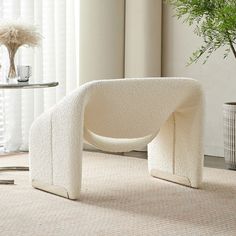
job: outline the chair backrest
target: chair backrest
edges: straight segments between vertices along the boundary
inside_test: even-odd
[[[161,125],[165,122],[174,110],[191,91],[192,80],[176,78],[144,78],[140,79],[124,79],[97,81],[90,83],[90,89],[87,90],[89,94],[88,103],[85,110],[84,122],[85,130],[96,135],[106,137],[118,139],[136,139],[135,142],[137,142],[137,138],[144,138],[142,144],[144,145],[157,134]]]

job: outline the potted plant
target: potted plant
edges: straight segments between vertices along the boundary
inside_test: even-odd
[[[168,0],[166,1],[175,8],[176,15],[179,19],[182,18],[184,22],[195,27],[194,32],[198,36],[203,38],[203,44],[191,56],[188,64],[197,63],[202,57],[204,65],[210,56],[218,49],[222,47],[226,48],[223,57],[226,58],[231,53],[233,54],[236,60],[236,0]],[[224,136],[225,158],[226,164],[229,169],[236,169],[236,130],[235,126],[236,122],[235,118],[236,114],[236,103],[224,103]]]

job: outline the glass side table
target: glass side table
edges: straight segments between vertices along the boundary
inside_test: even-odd
[[[58,86],[59,83],[58,82],[40,83],[20,82],[16,83],[0,83],[0,89],[32,89],[47,88],[54,87]],[[0,171],[28,171],[29,169],[29,167],[21,166],[10,166],[8,167],[0,167]],[[12,179],[6,180],[2,179],[1,181],[0,179],[0,184],[14,184],[14,180]],[[7,154],[7,152],[4,153]],[[15,151],[14,153],[16,153]]]

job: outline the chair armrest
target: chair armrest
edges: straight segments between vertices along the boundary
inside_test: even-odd
[[[84,109],[86,101],[86,93],[82,89],[77,89],[49,110],[42,114],[32,125],[30,133],[30,143],[29,147],[30,155],[30,160],[31,180],[40,184],[40,186],[48,186],[44,190],[49,191],[49,186],[59,186],[67,192],[68,198],[75,199],[79,196],[81,185],[82,152],[83,144],[83,131]]]

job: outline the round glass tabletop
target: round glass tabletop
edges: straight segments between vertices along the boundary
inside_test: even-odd
[[[35,83],[23,82],[13,83],[9,83],[5,82],[7,83],[0,83],[0,89],[30,89],[43,88],[47,88],[59,86],[57,85],[60,83],[56,82],[40,83]]]

